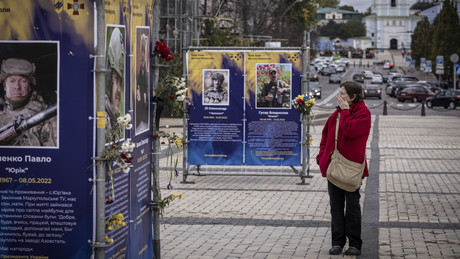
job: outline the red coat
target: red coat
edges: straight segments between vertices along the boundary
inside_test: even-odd
[[[371,113],[363,101],[351,104],[349,109],[340,110],[340,120],[337,143],[339,152],[349,160],[359,163],[363,163],[368,138],[371,126]],[[336,122],[339,110],[336,110],[328,119],[322,131],[322,138],[320,144],[320,151],[316,158],[318,164],[323,177],[326,177],[326,173],[331,159],[331,155],[335,146],[335,136]],[[363,173],[363,177],[369,176],[367,162]]]

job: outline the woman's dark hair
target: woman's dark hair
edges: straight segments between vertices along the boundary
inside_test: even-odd
[[[340,87],[344,87],[347,93],[350,97],[350,98],[354,98],[352,103],[356,103],[361,101],[364,99],[363,90],[361,84],[358,83],[353,81],[346,81],[340,85]]]

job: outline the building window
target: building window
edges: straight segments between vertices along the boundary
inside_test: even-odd
[[[372,33],[371,36],[374,37],[374,33]]]
[[[374,42],[372,42],[372,46],[374,46]]]
[[[402,21],[399,21],[399,26],[403,26]]]
[[[394,19],[392,22],[393,27],[394,26],[396,26],[396,21]]]
[[[396,7],[396,0],[391,0],[391,7]]]
[[[386,20],[386,26],[389,26],[390,25],[388,20],[387,22]]]
[[[335,15],[333,15],[332,18],[333,19],[335,20]]]

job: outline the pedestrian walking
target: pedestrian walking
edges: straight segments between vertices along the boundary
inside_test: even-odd
[[[364,169],[362,173],[362,178],[367,177],[369,174],[365,157],[366,143],[370,132],[371,124],[371,114],[363,100],[363,92],[361,84],[350,81],[340,84],[340,91],[336,98],[338,104],[337,109],[328,119],[323,129],[319,153],[316,159],[323,177],[327,177],[328,168],[331,162],[331,155],[337,145],[337,151],[347,159],[360,164],[364,162]],[[361,228],[360,187],[355,191],[349,192],[340,188],[328,181],[328,191],[330,199],[332,247],[328,254],[335,255],[341,254],[348,238],[349,244],[348,249],[343,253],[346,255],[360,255],[362,245]],[[337,137],[336,136],[336,123],[339,123]]]

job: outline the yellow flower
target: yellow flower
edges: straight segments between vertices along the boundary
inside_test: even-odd
[[[111,225],[106,228],[109,230],[113,230],[114,229],[113,226],[111,226]]]
[[[111,238],[107,240],[107,242],[112,243],[114,242],[114,239]]]
[[[110,238],[106,235],[105,238],[108,239]]]
[[[170,194],[173,196],[171,197],[175,197],[173,198],[177,197],[177,194],[175,193]]]
[[[126,223],[125,222],[121,222],[122,227],[123,226],[126,226]]]
[[[177,137],[175,141],[177,146],[182,146],[183,144],[182,143],[182,139],[183,138],[179,137],[178,138]]]
[[[183,194],[182,193],[180,194],[178,199],[181,200],[183,198]]]

